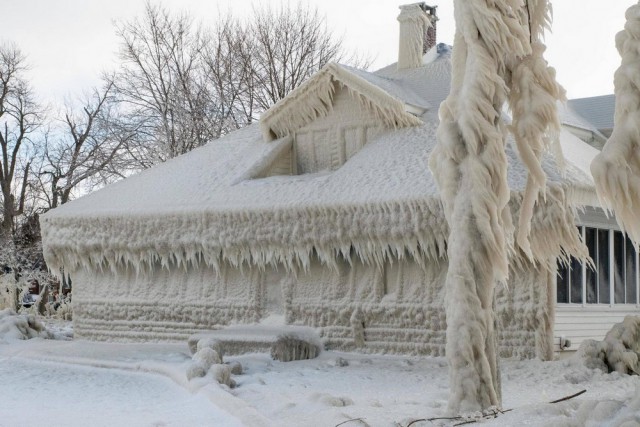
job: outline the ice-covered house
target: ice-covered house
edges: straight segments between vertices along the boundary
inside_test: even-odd
[[[448,232],[435,184],[426,161],[436,142],[437,109],[448,93],[451,69],[449,47],[435,44],[434,25],[423,38],[426,19],[435,22],[435,9],[416,3],[401,8],[399,62],[372,73],[336,64],[328,65],[264,114],[260,122],[177,158],[53,210],[41,218],[45,257],[52,270],[64,266],[74,282],[74,336],[94,340],[181,340],[195,332],[235,323],[278,322],[316,327],[330,349],[443,355],[445,338],[444,281],[447,268],[446,243]],[[555,300],[565,296],[574,303],[574,275],[570,287],[556,287],[555,262],[564,253],[581,257],[584,253],[575,224],[573,208],[596,202],[588,165],[596,151],[567,131],[562,134],[562,147],[569,160],[567,176],[561,177],[550,157],[544,160],[550,178],[547,200],[536,208],[532,228],[533,263],[520,254],[513,254],[509,288],[499,290],[496,302],[502,354],[550,358],[559,335],[554,335]],[[516,216],[526,173],[511,145],[508,152],[513,211]]]

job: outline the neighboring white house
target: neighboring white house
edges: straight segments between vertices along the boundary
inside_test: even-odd
[[[448,228],[427,159],[436,143],[437,109],[448,93],[451,73],[450,47],[424,45],[425,20],[434,20],[436,9],[417,4],[401,7],[400,61],[373,73],[331,63],[265,113],[259,123],[46,213],[41,219],[45,259],[52,270],[64,267],[74,282],[74,336],[97,340],[179,340],[201,330],[218,328],[231,323],[278,322],[316,327],[330,348],[359,351],[443,355],[445,338],[444,281],[447,269],[446,248]],[[533,262],[518,253],[513,254],[509,287],[497,290],[496,305],[501,354],[549,359],[561,335],[579,342],[576,324],[603,310],[614,315],[594,321],[604,330],[623,313],[616,305],[603,305],[618,295],[603,282],[594,305],[577,303],[577,272],[582,270],[581,299],[589,303],[591,280],[578,260],[571,274],[574,286],[556,288],[556,265],[566,254],[583,260],[587,254],[578,233],[592,234],[591,228],[576,228],[575,208],[597,203],[588,165],[597,151],[568,131],[562,131],[561,144],[568,161],[566,176],[559,173],[551,156],[543,158],[549,177],[547,198],[536,207],[532,227]],[[507,148],[512,211],[515,219],[527,174],[510,142]],[[579,217],[582,224],[608,230],[614,226],[590,207]],[[628,290],[624,302],[637,299],[637,257],[633,251],[634,263],[628,262],[627,278],[633,268],[635,294]],[[618,234],[607,231],[611,249],[617,247]],[[611,266],[616,262],[616,253],[603,248]],[[571,303],[554,305],[566,294]],[[624,312],[635,310],[637,305],[624,305]],[[610,269],[607,274],[613,284],[616,277]]]
[[[611,94],[584,98],[580,98],[569,100],[568,104],[571,109],[594,127],[603,135],[608,138],[612,132],[614,123],[615,101],[615,95]]]

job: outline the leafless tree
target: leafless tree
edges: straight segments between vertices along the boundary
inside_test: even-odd
[[[49,187],[49,192],[45,191],[48,208],[54,208],[69,201],[73,191],[80,184],[91,180],[96,181],[109,182],[115,177],[121,177],[125,169],[119,160],[124,148],[136,135],[136,128],[129,128],[120,122],[113,96],[114,87],[112,82],[108,82],[101,90],[94,89],[90,95],[83,100],[81,108],[70,103],[59,123],[49,134],[45,140],[44,159],[40,175],[47,177],[40,183]]]
[[[117,24],[116,30],[121,42],[120,58],[124,63],[113,81],[119,100],[125,104],[125,111],[129,121],[139,123],[139,146],[133,151],[147,150],[141,161],[143,167],[147,158],[153,159],[151,163],[156,163],[189,151],[212,138],[207,121],[207,109],[208,97],[200,82],[202,71],[200,58],[204,43],[204,37],[187,14],[173,15],[162,7],[147,3],[143,18]]]
[[[261,113],[281,99],[329,62],[340,62],[364,68],[368,67],[369,61],[342,49],[342,40],[334,36],[327,28],[325,18],[317,11],[299,3],[293,7],[283,3],[279,7],[265,6],[256,7],[249,18],[243,21],[228,15],[221,20],[214,29],[204,53],[205,79],[209,85],[209,93],[218,103],[221,133],[247,125],[258,119]]]
[[[41,125],[42,112],[24,75],[26,68],[25,58],[21,52],[16,46],[9,44],[2,44],[0,48],[0,148],[2,156],[0,163],[0,187],[2,195],[2,221],[0,225],[0,238],[4,244],[12,239],[15,225],[15,218],[24,212],[26,193],[29,186],[29,175],[32,161],[31,138],[34,133]]]
[[[210,31],[202,57],[204,72],[203,80],[211,104],[209,108],[216,112],[209,124],[214,128],[212,134],[219,136],[252,123],[257,117],[255,97],[255,88],[252,64],[254,47],[250,34],[242,23],[228,14]]]
[[[249,18],[241,20],[229,15],[224,16],[209,30],[204,30],[185,14],[172,14],[167,9],[147,3],[143,18],[117,24],[117,33],[121,41],[121,70],[111,79],[116,89],[116,96],[123,105],[122,111],[130,124],[139,123],[140,130],[134,144],[125,147],[140,167],[144,168],[186,152],[211,140],[253,122],[268,108],[330,61],[338,61],[367,66],[366,62],[346,53],[341,47],[341,40],[334,38],[318,11],[299,4],[293,7],[283,4],[277,8],[265,7],[255,9]]]
[[[293,7],[282,2],[278,7],[268,6],[255,8],[246,29],[247,33],[251,35],[252,53],[251,67],[255,90],[255,100],[260,109],[265,110],[282,98],[329,62],[339,62],[364,68],[368,67],[369,61],[347,52],[342,48],[342,39],[335,37],[327,27],[325,18],[318,11],[300,3]]]

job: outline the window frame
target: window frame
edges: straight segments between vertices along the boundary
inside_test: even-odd
[[[615,258],[615,242],[614,240],[615,232],[620,232],[620,228],[587,222],[581,222],[578,226],[582,241],[586,243],[586,229],[591,228],[596,230],[595,237],[595,242],[598,249],[598,230],[608,231],[608,252],[609,270],[608,278],[609,302],[603,303],[600,302],[600,286],[598,278],[599,272],[596,276],[596,300],[599,302],[587,302],[587,267],[586,263],[580,263],[581,267],[582,284],[581,293],[581,302],[572,303],[571,274],[571,259],[565,269],[567,276],[566,280],[567,292],[567,302],[558,302],[558,269],[555,275],[556,286],[555,291],[555,299],[556,305],[566,307],[600,307],[623,308],[640,307],[640,255],[636,249],[635,254],[635,302],[627,302],[627,284],[625,283],[625,302],[615,303],[615,275],[616,271]],[[627,266],[627,256],[623,256],[625,272]],[[624,237],[623,246],[626,252],[626,241],[627,237],[623,234]],[[597,260],[594,261],[597,269]]]

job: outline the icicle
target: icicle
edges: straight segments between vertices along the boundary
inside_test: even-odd
[[[637,247],[640,242],[640,66],[640,3],[630,7],[625,14],[627,20],[624,30],[616,35],[616,46],[622,58],[621,64],[614,76],[616,101],[613,132],[601,152],[592,162],[591,169],[595,181],[597,193],[603,207],[615,211],[617,221],[623,231],[627,233]]]

